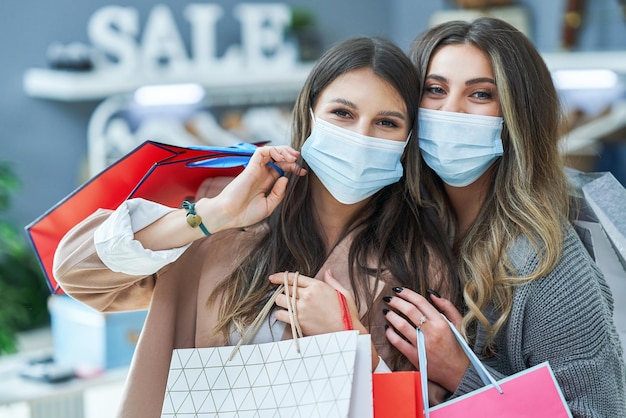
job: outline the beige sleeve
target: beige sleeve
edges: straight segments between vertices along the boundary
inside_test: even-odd
[[[97,254],[94,243],[94,231],[113,211],[101,209],[77,225],[64,236],[56,250],[53,265],[53,274],[63,290],[72,297],[100,311],[106,312],[147,309],[149,305],[154,287],[156,275],[144,276],[134,276],[122,273],[113,272],[104,265]]]

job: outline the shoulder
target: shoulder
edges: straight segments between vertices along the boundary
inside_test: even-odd
[[[528,284],[532,286],[568,286],[574,283],[589,284],[589,280],[598,281],[603,281],[602,274],[572,226],[568,224],[564,229],[560,256],[553,270],[545,276]],[[522,236],[515,241],[509,250],[507,256],[516,274],[521,276],[529,274],[536,268],[539,262],[538,251],[526,236]]]
[[[516,290],[515,300],[519,303],[523,300],[532,301],[534,306],[526,309],[540,309],[536,303],[541,302],[543,309],[553,305],[559,316],[568,315],[568,308],[577,309],[582,306],[596,303],[603,306],[607,304],[612,310],[612,301],[607,284],[600,270],[586,249],[573,227],[567,225],[564,232],[560,257],[552,270],[546,275],[519,286]],[[531,273],[538,264],[538,259],[537,251],[526,237],[521,237],[515,243],[509,253],[511,262],[519,275],[524,275]]]

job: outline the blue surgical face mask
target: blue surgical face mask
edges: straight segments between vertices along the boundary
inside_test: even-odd
[[[396,182],[403,176],[403,168],[400,160],[408,140],[400,141],[365,136],[337,126],[321,119],[314,119],[314,125],[310,135],[303,145],[301,152],[302,156],[311,169],[334,198],[343,204],[353,204],[361,201],[369,197],[386,186]]]
[[[476,181],[492,164],[503,152],[502,135],[503,118],[490,116],[442,111],[420,108],[418,114],[418,133],[419,145],[425,162],[446,184],[456,187],[464,187]]]

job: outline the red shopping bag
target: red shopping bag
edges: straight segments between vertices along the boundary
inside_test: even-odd
[[[52,266],[55,251],[62,237],[74,226],[86,218],[99,208],[115,209],[126,199],[140,197],[173,207],[179,207],[183,200],[193,198],[199,186],[207,177],[234,176],[240,172],[251,156],[256,146],[252,144],[243,144],[233,147],[196,147],[188,148],[169,145],[152,141],[146,141],[135,149],[91,179],[62,200],[25,228],[37,255],[51,292],[57,294],[63,293],[52,273]]]
[[[374,418],[422,418],[424,409],[421,394],[420,373],[415,371],[399,371],[401,372],[381,373],[376,373],[372,374],[374,414]]]

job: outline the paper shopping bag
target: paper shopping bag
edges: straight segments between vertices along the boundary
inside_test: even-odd
[[[152,141],[145,142],[74,191],[25,228],[39,260],[51,292],[58,294],[63,293],[52,273],[52,269],[54,254],[61,239],[71,228],[86,218],[99,208],[115,209],[126,199],[139,197],[177,208],[185,200],[194,197],[199,185],[208,177],[227,176],[234,176],[239,173],[253,152],[255,144],[242,144],[236,147],[193,147],[187,148],[164,144]]]
[[[380,373],[375,373],[372,376],[374,411],[374,418],[423,418],[423,404],[421,396],[421,392],[420,373],[415,371],[398,371],[400,372]]]
[[[567,169],[568,178],[571,184],[570,195],[576,202],[579,208],[577,215],[577,221],[590,221],[599,223],[609,239],[624,269],[626,269],[626,219],[623,215],[623,210],[626,205],[626,190],[610,172],[598,172],[586,173],[571,169]]]
[[[544,418],[573,418],[548,362],[542,363],[496,382],[494,378],[472,350],[452,323],[447,321],[457,340],[465,352],[486,386],[431,408],[425,404],[424,412],[425,418]],[[417,327],[418,354],[420,364],[422,381],[427,381],[427,362],[423,334],[421,330]],[[427,400],[427,385],[422,385],[422,397]]]
[[[569,410],[549,364],[546,362],[525,370],[521,372],[498,381],[502,394],[493,386],[487,386],[434,407],[430,409],[430,418],[494,418],[498,417],[517,418],[571,418],[572,416]]]
[[[298,339],[299,353],[293,340],[240,346],[233,358],[229,360],[234,347],[218,347],[174,350],[170,368],[162,414],[162,418],[185,417],[308,417],[371,417],[371,358],[369,335],[358,336],[358,331],[343,331]],[[367,368],[359,379],[370,379],[370,387],[361,385],[362,393],[355,393],[354,388],[360,387],[354,383],[357,355],[358,351]],[[350,413],[352,399],[370,400],[370,414],[356,415]]]

